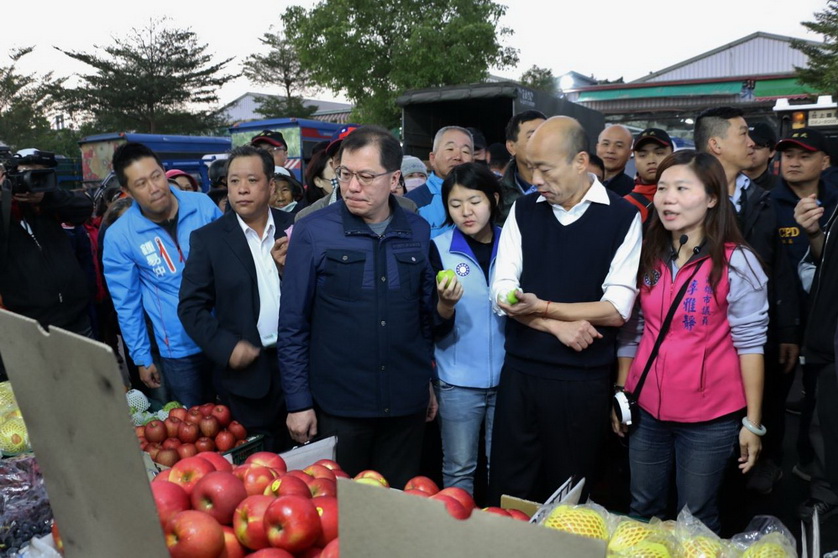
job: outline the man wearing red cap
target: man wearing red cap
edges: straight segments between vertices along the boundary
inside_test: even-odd
[[[252,138],[251,143],[252,146],[268,151],[273,157],[275,166],[284,167],[288,157],[288,147],[281,132],[268,130],[264,130],[256,136]]]

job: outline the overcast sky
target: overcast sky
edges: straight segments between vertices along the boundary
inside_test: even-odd
[[[520,61],[518,68],[490,71],[494,74],[517,79],[532,64],[551,69],[556,77],[570,70],[601,79],[623,78],[630,81],[758,31],[813,40],[822,39],[808,32],[799,22],[813,20],[814,13],[825,8],[827,0],[799,0],[778,4],[763,0],[704,0],[700,2],[669,2],[634,0],[597,0],[561,2],[554,0],[500,0],[509,8],[501,23],[515,32],[505,39],[505,44],[519,49]],[[235,56],[230,68],[237,73],[247,55],[262,48],[258,38],[279,20],[280,15],[289,5],[313,6],[315,1],[268,0],[256,3],[208,2],[204,0],[146,0],[128,3],[111,0],[42,0],[37,5],[38,18],[17,9],[5,10],[0,29],[0,55],[5,56],[11,48],[35,45],[37,49],[20,64],[21,72],[50,70],[60,77],[86,71],[86,67],[55,50],[53,46],[68,50],[92,52],[95,45],[109,45],[113,36],[123,35],[133,27],[141,28],[152,18],[168,16],[174,26],[190,27],[218,60]],[[266,91],[240,78],[221,89],[220,100],[224,104],[249,91]],[[333,98],[328,90],[320,98]]]

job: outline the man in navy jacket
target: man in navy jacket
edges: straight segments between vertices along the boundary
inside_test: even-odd
[[[318,435],[338,435],[337,461],[352,476],[365,469],[376,469],[395,486],[403,486],[419,469],[424,422],[434,417],[437,405],[429,384],[433,376],[430,319],[434,278],[427,259],[430,229],[425,219],[401,209],[389,191],[399,180],[402,152],[397,140],[383,128],[370,126],[358,128],[342,142],[336,174],[341,185],[341,200],[296,223],[286,259],[290,271],[284,279],[279,314],[278,350],[283,388],[289,413],[287,423],[292,439],[303,444]]]

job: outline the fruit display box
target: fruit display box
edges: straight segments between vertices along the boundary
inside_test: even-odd
[[[387,490],[338,478],[340,526],[340,550],[342,558],[424,558],[428,556],[464,556],[533,558],[547,556],[559,558],[605,558],[606,547],[604,542],[577,536],[488,513],[473,513],[467,520],[457,520],[450,516],[442,502],[421,498],[395,490]],[[531,513],[538,508],[538,504],[504,496],[503,506]]]

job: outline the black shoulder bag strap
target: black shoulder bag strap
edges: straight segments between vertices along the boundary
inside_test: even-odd
[[[675,313],[688,288],[694,277],[705,260],[703,259],[698,262],[690,276],[678,292],[670,307],[663,323],[662,323],[660,331],[640,378],[632,393],[635,401],[639,399],[639,396],[648,374],[669,329]]]

